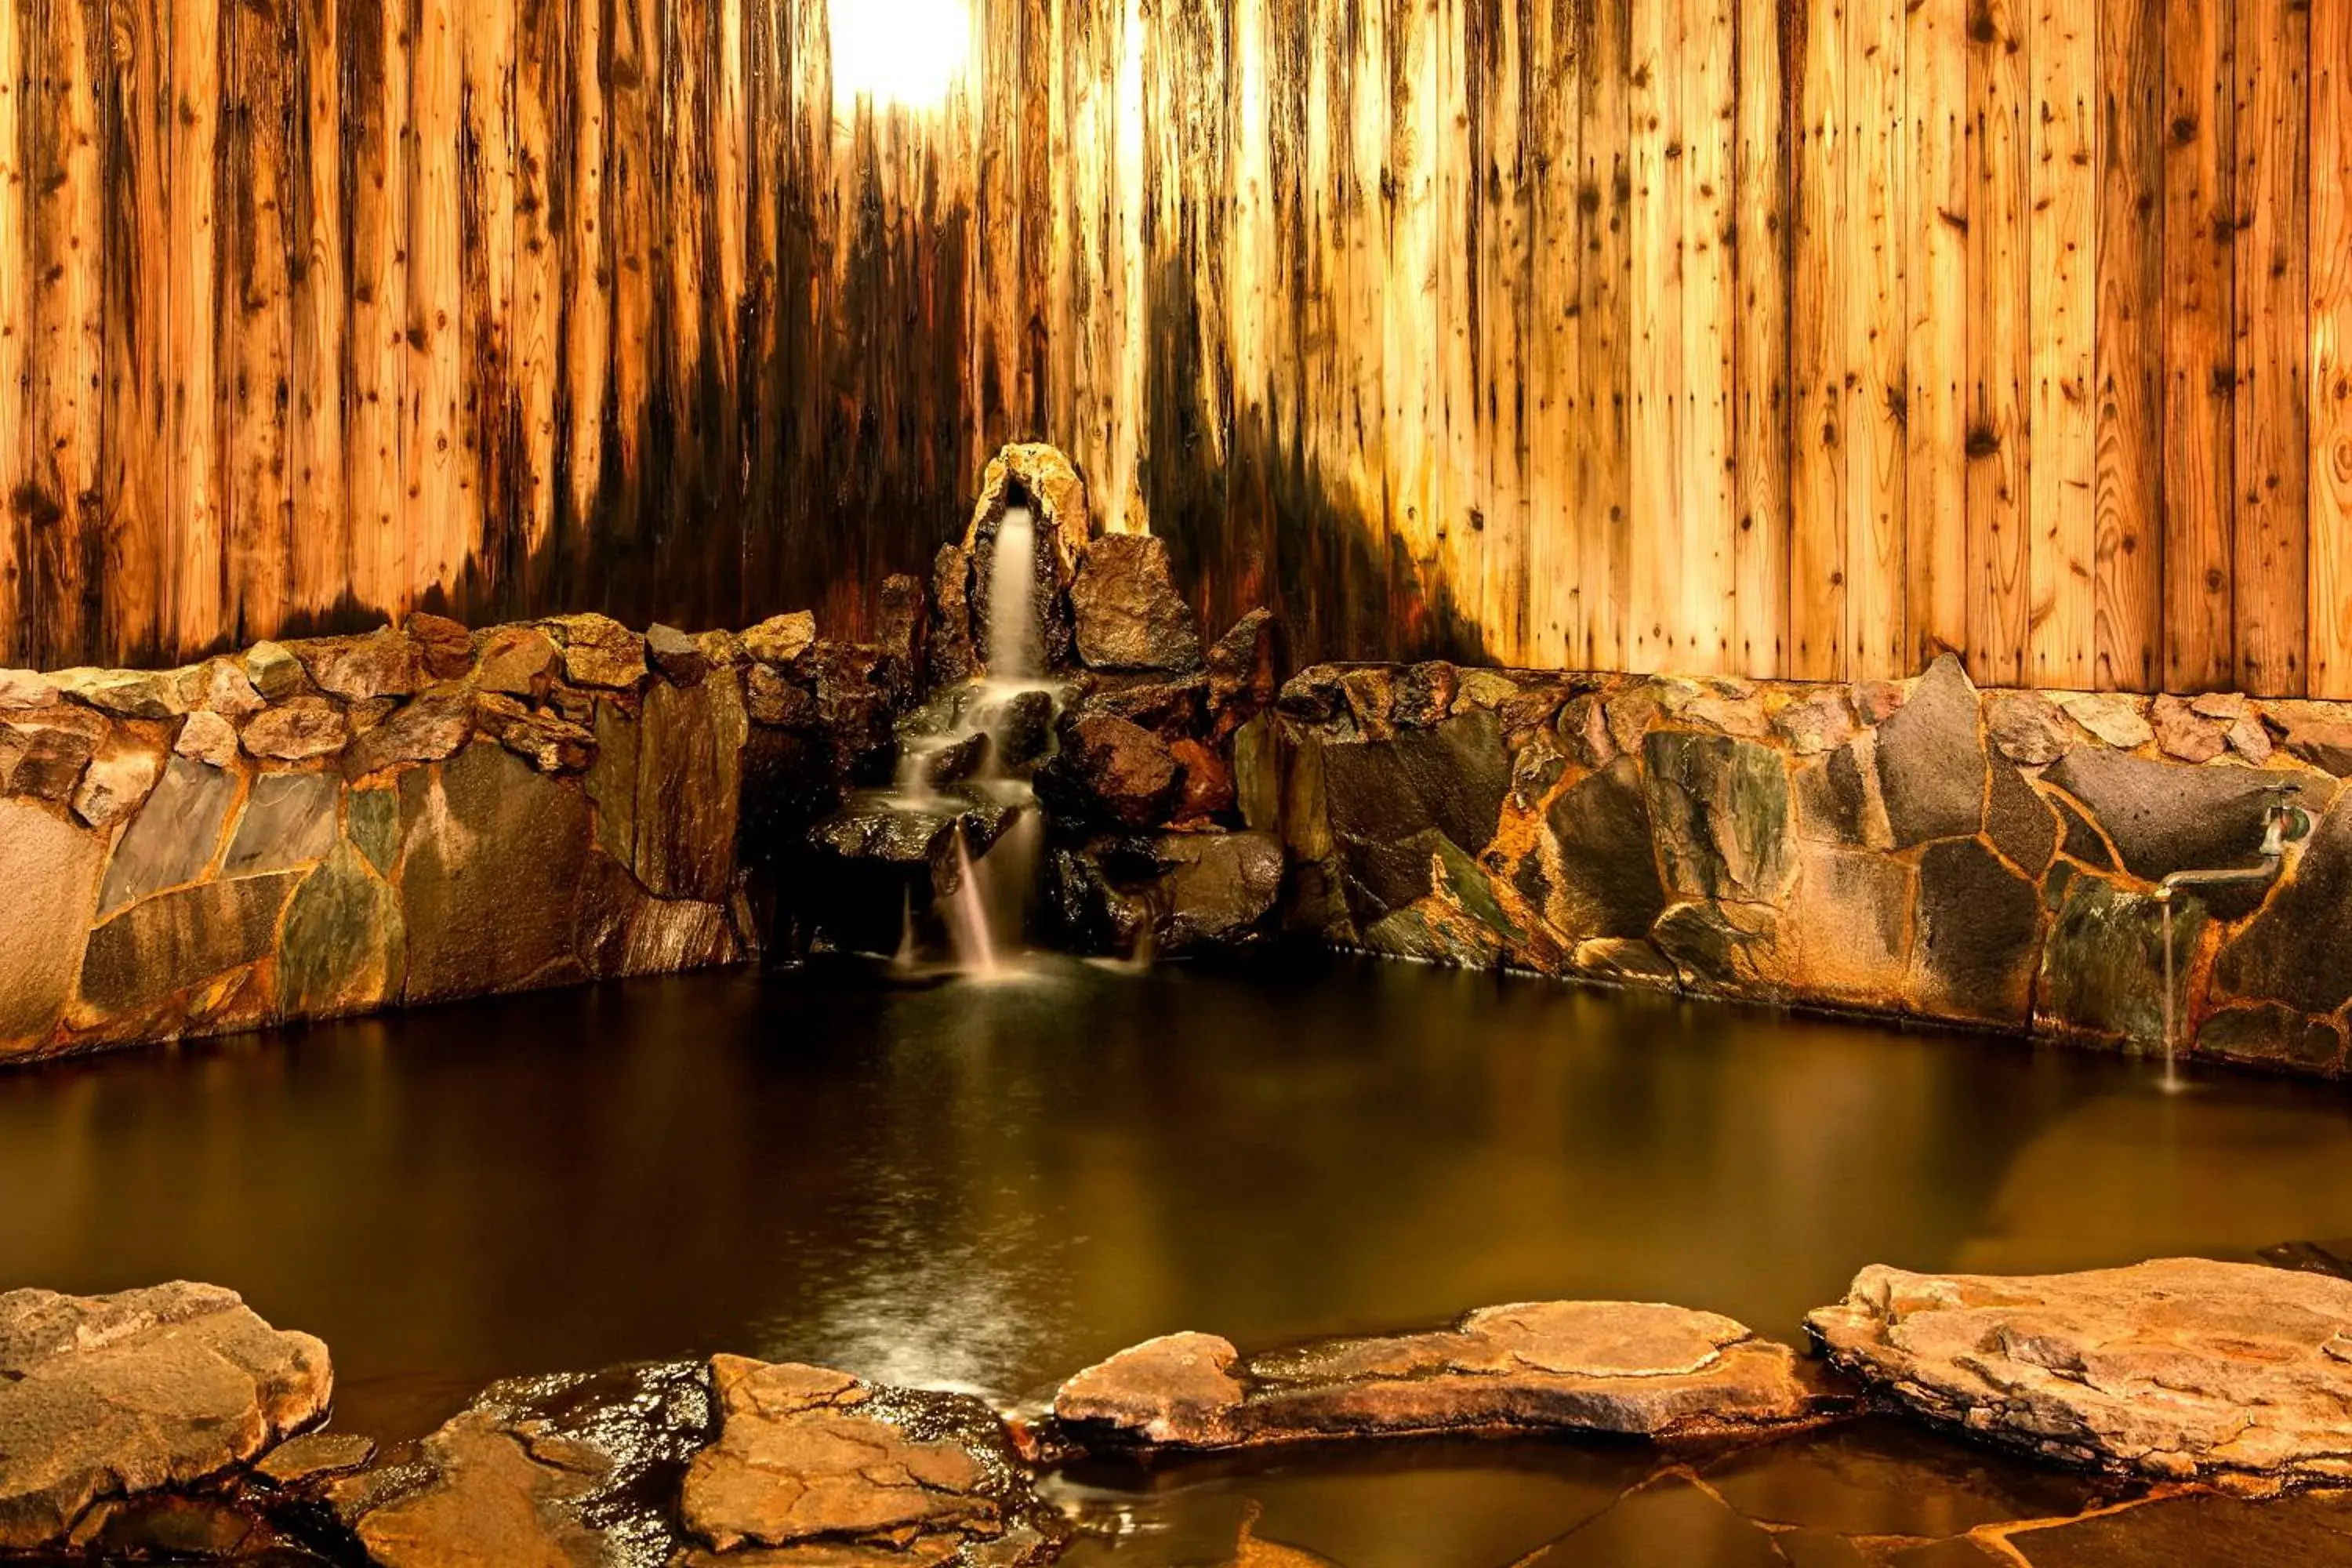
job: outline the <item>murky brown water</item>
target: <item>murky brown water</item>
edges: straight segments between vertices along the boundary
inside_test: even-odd
[[[394,1438],[422,1433],[493,1377],[727,1350],[1019,1398],[1128,1343],[1180,1328],[1216,1331],[1251,1348],[1311,1335],[1431,1323],[1478,1304],[1559,1296],[1665,1300],[1725,1311],[1783,1337],[1868,1262],[2004,1271],[2089,1267],[2186,1251],[2236,1258],[2284,1239],[2352,1236],[2352,1106],[2328,1089],[2217,1077],[2168,1098],[2146,1065],[1980,1039],[1802,1021],[1397,967],[1337,964],[1306,974],[1176,969],[1140,978],[1069,964],[1020,984],[891,991],[860,970],[681,980],[517,1000],[0,1078],[0,1281],[92,1292],[182,1276],[234,1285],[270,1319],[327,1338],[341,1375],[337,1425]],[[1546,1550],[1549,1563],[1877,1563],[2000,1520],[2064,1516],[2104,1499],[2099,1490],[1878,1424],[1664,1473],[1640,1449],[1477,1443],[1070,1478],[1066,1492],[1105,1533],[1073,1563],[1290,1564],[1300,1548],[1351,1568],[1502,1568]],[[2305,1506],[2293,1515],[2352,1558],[2352,1539]]]

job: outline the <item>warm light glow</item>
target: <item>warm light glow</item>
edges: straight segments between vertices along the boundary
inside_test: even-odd
[[[929,109],[942,103],[965,68],[971,50],[971,0],[830,0],[832,68],[836,105],[846,109],[863,97],[879,103]]]

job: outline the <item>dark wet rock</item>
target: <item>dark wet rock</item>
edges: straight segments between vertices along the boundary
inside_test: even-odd
[[[553,617],[540,624],[561,647],[564,678],[575,686],[609,689],[632,689],[648,674],[644,639],[611,617],[593,613]]]
[[[1808,690],[1775,713],[1770,723],[1790,752],[1804,757],[1832,752],[1846,744],[1856,731],[1857,722],[1849,695],[1841,688],[1828,687]]]
[[[245,1307],[236,1294],[215,1287],[181,1283],[103,1297],[74,1298],[30,1289],[0,1295],[0,1550],[30,1551],[62,1542],[101,1500],[194,1485],[244,1465],[325,1414],[333,1384],[327,1347],[308,1335],[276,1331]]]
[[[2289,731],[2284,745],[2291,755],[2339,778],[2352,776],[2352,723],[2337,722],[2307,722],[2297,726]]]
[[[240,790],[236,776],[220,769],[186,759],[174,759],[117,845],[109,865],[98,909],[106,915],[143,896],[194,881],[210,866],[220,847],[222,831]]]
[[[907,782],[918,789],[939,791],[973,779],[990,755],[990,741],[987,733],[977,731],[956,737],[923,737],[902,741],[900,771]]]
[[[1260,608],[1246,615],[1212,646],[1207,656],[1210,681],[1210,701],[1221,733],[1228,732],[1256,717],[1274,703],[1278,685],[1276,644],[1276,624],[1269,612]]]
[[[2315,809],[2315,803],[2299,775],[2231,766],[2191,768],[2083,747],[2052,768],[2045,776],[2092,812],[2134,876],[2153,883],[2178,870],[2247,867],[2256,860],[2273,787],[2300,786],[2296,798]],[[2262,896],[2259,887],[2236,893],[2218,892],[2210,900],[2217,914],[2231,919],[2250,911]]]
[[[950,790],[919,806],[888,795],[866,792],[852,797],[841,809],[811,829],[809,838],[814,846],[844,859],[875,860],[905,867],[944,867],[952,859],[959,835],[965,853],[976,859],[986,853],[1018,816],[1016,808],[965,790]]]
[[[1276,700],[1277,711],[1286,718],[1305,725],[1326,725],[1338,719],[1346,707],[1346,698],[1339,686],[1340,670],[1337,666],[1316,666],[1298,673],[1284,685]]]
[[[293,763],[341,753],[351,738],[343,710],[325,699],[314,696],[296,696],[266,710],[248,721],[242,733],[243,745],[250,756]]]
[[[1946,654],[1922,678],[1901,710],[1879,727],[1876,743],[1877,772],[1895,848],[1906,848],[1937,838],[1973,834],[1981,825],[1988,766],[1979,726],[1979,695],[1957,658]]]
[[[1349,907],[1360,925],[1367,928],[1430,892],[1432,857],[1444,845],[1466,860],[1482,851],[1496,837],[1510,781],[1511,760],[1494,714],[1478,710],[1430,730],[1402,732],[1391,741],[1328,746],[1319,752],[1328,826],[1341,862]]]
[[[110,1500],[97,1503],[75,1528],[76,1545],[104,1562],[211,1561],[232,1559],[244,1563],[308,1566],[320,1561],[282,1542],[252,1509],[226,1497],[189,1496],[158,1492],[123,1500]]]
[[[163,1006],[181,994],[267,958],[274,952],[279,918],[301,877],[288,873],[199,885],[150,898],[113,916],[90,932],[82,964],[81,996],[89,1005],[109,1016],[129,1016]]]
[[[1367,738],[1388,739],[1393,734],[1397,673],[1387,666],[1356,666],[1342,669],[1337,678],[1342,703],[1360,733]]]
[[[478,689],[535,700],[543,696],[562,664],[563,655],[551,637],[538,627],[515,626],[488,629],[479,637],[474,683]]]
[[[235,765],[242,748],[236,729],[227,718],[209,710],[198,710],[186,718],[173,743],[173,754],[225,769]]]
[[[645,639],[646,655],[653,667],[668,680],[677,685],[690,686],[699,683],[710,671],[712,660],[700,640],[677,628],[656,623],[648,627]]]
[[[1929,1016],[2021,1026],[2029,1020],[2042,911],[2038,889],[1974,839],[1958,839],[1932,844],[1921,856],[1909,993],[1919,1011]]]
[[[1171,742],[1202,730],[1208,704],[1208,681],[1203,676],[1172,678],[1113,676],[1097,681],[1077,698],[1072,710],[1080,717],[1108,716],[1122,719],[1150,731]]]
[[[1553,1302],[1489,1309],[1471,1313],[1450,1331],[1320,1342],[1244,1362],[1230,1342],[1199,1333],[1171,1336],[1124,1352],[1064,1384],[1055,1401],[1055,1416],[1081,1440],[1199,1449],[1433,1432],[1578,1431],[1664,1439],[1757,1431],[1822,1419],[1840,1407],[1791,1349],[1762,1340],[1733,1320],[1664,1305]]]
[[[1044,759],[1054,746],[1055,702],[1049,691],[1032,689],[998,695],[983,689],[975,692],[969,700],[966,716],[973,725],[992,737],[998,768],[1015,773],[1032,767]]]
[[[743,675],[747,711],[754,722],[772,728],[805,731],[815,728],[819,717],[814,693],[792,681],[766,665],[755,663],[747,668]]]
[[[1906,988],[1913,897],[1913,872],[1907,865],[1891,857],[1811,845],[1801,851],[1800,884],[1781,915],[1783,945],[1794,950],[1798,968],[1791,977],[1808,998],[1896,1010]]]
[[[317,773],[267,774],[255,781],[219,872],[226,879],[284,869],[322,859],[336,842],[340,784],[334,777]]]
[[[1183,787],[1172,818],[1178,823],[1197,824],[1229,820],[1236,808],[1236,784],[1232,768],[1222,754],[1201,741],[1186,738],[1176,741],[1171,747],[1171,755],[1183,771]]]
[[[1394,724],[1406,728],[1430,728],[1450,717],[1459,690],[1460,672],[1455,666],[1440,660],[1415,665],[1401,672],[1396,679],[1391,713]]]
[[[1807,1326],[1837,1365],[1916,1413],[2042,1458],[2167,1481],[2203,1481],[2257,1495],[2307,1482],[2341,1484],[2352,1464],[2344,1455],[2341,1413],[2352,1392],[2352,1281],[2247,1264],[2177,1258],[2082,1274],[2011,1278],[1922,1275],[1878,1266],[1862,1271],[1843,1304],[1811,1313]]]
[[[1001,1424],[975,1400],[874,1388],[843,1373],[801,1365],[770,1365],[723,1355],[713,1360],[709,1374],[722,1410],[718,1439],[693,1458],[683,1485],[679,1512],[687,1529],[724,1553],[750,1546],[793,1553],[758,1561],[859,1563],[867,1559],[931,1564],[971,1563],[964,1551],[1021,1533],[1023,1551],[997,1562],[1044,1561],[1053,1543],[1039,1527],[1057,1529],[1033,1501]]]
[[[1106,534],[1088,542],[1069,589],[1076,643],[1080,658],[1092,668],[1189,671],[1202,668],[1202,651],[1194,616],[1174,586],[1165,540],[1149,534]]]
[[[2166,756],[2191,764],[2201,764],[2222,755],[2230,747],[2225,725],[2198,714],[2189,702],[2173,696],[2159,696],[2155,700],[2150,715],[2158,745]]]
[[[149,797],[163,770],[164,756],[160,747],[142,742],[136,736],[113,732],[99,744],[74,790],[71,802],[76,816],[90,827],[106,830],[136,812]]]
[[[2254,920],[2224,945],[2213,969],[2217,986],[2224,994],[2240,998],[2277,1001],[2305,1014],[2333,1014],[2352,1001],[2352,943],[2339,937],[2352,927],[2352,798],[2347,798],[2325,814],[2297,864]],[[2315,940],[2315,933],[2331,933],[2334,940]]]
[[[421,670],[417,648],[404,633],[388,627],[364,636],[310,639],[287,645],[319,690],[349,702],[407,696],[416,689]]]
[[[971,561],[960,545],[942,544],[935,558],[932,577],[932,622],[928,661],[931,684],[941,688],[960,685],[972,679],[980,670],[971,619]]]
[[[2006,691],[1991,693],[1986,703],[1986,730],[1993,744],[2009,760],[2023,766],[2041,766],[2055,762],[2074,748],[2078,737],[2055,702],[2037,691]]]
[[[893,749],[897,700],[883,655],[877,648],[829,642],[817,644],[813,656],[817,703],[816,726],[830,744],[838,777],[877,783],[887,777]]]
[[[750,725],[740,688],[731,676],[709,679],[689,689],[658,684],[646,696],[638,730],[634,868],[638,880],[656,897],[724,902],[734,880],[743,753]]]
[[[280,1489],[297,1488],[324,1478],[362,1469],[374,1459],[378,1447],[372,1438],[358,1433],[310,1432],[275,1446],[253,1468],[254,1476]]]
[[[394,890],[359,851],[345,844],[304,879],[287,910],[276,975],[280,1010],[288,1017],[323,1018],[370,1011],[400,996],[405,977],[407,936],[404,912]]]
[[[1171,955],[1236,946],[1262,935],[1277,903],[1286,868],[1278,840],[1263,834],[1188,833],[1095,840],[1080,851],[1062,851],[1055,858],[1054,901],[1065,931],[1084,950],[1123,955],[1139,952]]]
[[[400,706],[384,722],[362,734],[344,754],[344,772],[350,777],[361,777],[399,765],[440,761],[453,755],[469,741],[476,725],[478,700],[474,691],[462,687],[428,691]]]
[[[1573,962],[1577,973],[1595,978],[1631,984],[1672,987],[1679,984],[1680,973],[1670,960],[1647,940],[1603,939],[1584,942],[1576,948]]]
[[[2205,1020],[2196,1032],[2195,1049],[2199,1055],[2243,1065],[2280,1068],[2303,1073],[2333,1074],[2343,1065],[2347,1045],[2342,1030],[2330,1019],[2311,1017],[2273,1003],[2255,1005],[2226,1008]]]
[[[184,672],[76,668],[61,671],[47,677],[48,682],[72,700],[117,718],[158,721],[178,717],[186,711],[187,702],[182,686]]]
[[[1140,829],[1166,823],[1181,797],[1183,772],[1160,737],[1126,720],[1104,715],[1064,721],[1059,752],[1036,775],[1038,795],[1049,809],[1078,820]]]
[[[106,855],[105,839],[78,826],[55,808],[26,801],[0,799],[0,1057],[42,1043],[57,1026],[72,992],[84,936]]]
[[[1572,939],[1644,939],[1667,904],[1652,841],[1649,806],[1639,768],[1632,758],[1622,758],[1563,792],[1546,817],[1546,827],[1557,849],[1558,875],[1550,905],[1559,931]]]
[[[875,640],[911,682],[922,678],[928,667],[927,637],[930,610],[922,580],[904,574],[886,576],[878,593]]]
[[[544,774],[583,772],[594,763],[596,752],[594,733],[578,723],[525,708],[519,700],[485,692],[477,700],[476,722],[480,731]]]
[[[310,682],[303,664],[287,646],[272,641],[263,641],[247,649],[242,659],[245,673],[261,698],[271,703],[283,701],[307,689]]]
[[[2159,1046],[2164,1035],[2164,955],[2162,908],[2153,896],[2126,891],[2101,879],[2082,875],[2069,882],[2043,952],[2035,1019],[2042,1028]],[[2173,906],[2174,1016],[2185,1020],[2189,972],[2209,913],[2197,899],[2182,897]]]
[[[1788,773],[1780,752],[1755,742],[1722,736],[1664,730],[1652,731],[1644,742],[1649,811],[1668,889],[1681,897],[1696,900],[1725,898],[1760,902],[1776,901],[1789,891],[1795,870],[1790,845],[1790,792]]]
[[[1669,908],[1652,929],[1651,942],[1673,963],[1684,985],[1704,991],[1768,997],[1780,995],[1785,981],[1785,965],[1781,949],[1781,917],[1773,907],[1754,904],[1685,902]]]
[[[408,970],[404,996],[413,1003],[520,989],[579,978],[582,970],[573,952],[574,901],[593,838],[591,805],[577,787],[544,777],[506,751],[477,744],[444,764],[403,774],[399,789],[404,845],[398,888],[408,927]]]
[[[818,639],[814,615],[804,611],[771,617],[741,634],[741,642],[749,658],[779,669],[793,668],[816,647]]]
[[[2147,744],[2155,739],[2155,731],[2147,721],[2145,700],[2117,691],[2064,697],[2059,703],[2070,719],[2107,746],[2128,752]]]
[[[1987,804],[1985,837],[2006,859],[2031,877],[2038,878],[2048,869],[2055,856],[2059,841],[2059,821],[2051,805],[2037,792],[2018,769],[2004,763],[1995,763],[1991,769],[1991,782]]]

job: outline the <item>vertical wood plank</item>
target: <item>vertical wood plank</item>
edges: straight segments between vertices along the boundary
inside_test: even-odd
[[[1578,644],[1587,668],[1623,670],[1631,660],[1632,627],[1626,607],[1633,554],[1630,467],[1633,251],[1630,226],[1633,180],[1630,162],[1632,19],[1631,0],[1595,0],[1580,13],[1590,31],[1579,54],[1585,62],[1580,135],[1581,175],[1577,199],[1583,273],[1578,341],[1580,400],[1586,422],[1577,479],[1578,557],[1581,581]]]
[[[344,12],[352,90],[348,110],[349,246],[352,300],[349,321],[350,403],[345,458],[348,526],[352,534],[352,598],[361,608],[389,614],[406,601],[410,570],[403,415],[406,405],[408,346],[408,183],[406,176],[411,61],[406,0],[350,0]]]
[[[2310,679],[2313,696],[2352,700],[2352,5],[2316,5],[2311,14],[2310,297],[2311,300],[2310,499]]]
[[[1790,323],[1792,384],[1796,389],[1796,434],[1791,454],[1790,631],[1787,673],[1800,679],[1843,679],[1851,673],[1847,612],[1848,550],[1847,328],[1855,308],[1853,268],[1844,249],[1851,220],[1846,108],[1845,0],[1799,6],[1802,47],[1790,56],[1804,63],[1795,106],[1801,137],[1794,182],[1796,225]]]
[[[1684,296],[1688,250],[1680,120],[1677,0],[1632,0],[1628,225],[1633,263],[1630,289],[1629,524],[1633,545],[1626,608],[1630,633],[1626,656],[1638,670],[1676,670],[1688,651],[1680,646],[1678,576],[1686,556],[1684,531],[1693,513],[1678,446],[1678,397],[1686,377]]]
[[[2257,695],[2299,697],[2306,689],[2308,478],[2307,368],[2309,307],[2308,199],[2311,11],[2304,0],[2239,0],[2238,47],[2236,312],[2238,387],[2235,449],[2239,503],[2233,562],[2239,684]]]
[[[346,493],[345,417],[348,308],[343,155],[343,37],[340,0],[299,0],[299,49],[292,63],[298,73],[293,132],[292,300],[289,458],[292,510],[289,607],[299,620],[312,620],[330,613],[351,590],[354,565]]]
[[[1909,667],[1921,669],[1946,652],[1969,655],[1968,500],[1969,231],[1975,187],[1969,166],[1969,0],[1918,0],[1909,10],[1905,40],[1905,100],[1908,134],[1905,226],[1908,334],[1905,363],[1906,626]]]
[[[103,34],[100,17],[79,0],[40,0],[35,5],[41,74],[34,138],[32,226],[31,462],[28,484],[16,494],[14,506],[29,513],[37,570],[35,645],[39,663],[55,667],[91,658],[98,622],[96,597],[103,589],[103,539],[99,490],[105,331],[100,237],[102,233],[97,54]]]
[[[606,173],[611,202],[607,223],[613,298],[610,410],[597,529],[601,571],[587,590],[588,601],[614,605],[616,584],[634,587],[651,561],[641,562],[646,518],[640,492],[646,482],[654,380],[661,362],[656,342],[655,232],[657,217],[654,151],[658,106],[659,67],[656,0],[612,0],[602,98],[612,126]],[[803,395],[822,397],[822,389],[811,386]]]
[[[223,350],[221,399],[228,601],[219,636],[236,643],[278,628],[291,606],[292,502],[289,458],[289,420],[293,321],[288,273],[290,250],[288,132],[291,118],[290,0],[243,0],[224,16],[223,272],[218,321]]]
[[[458,56],[458,156],[454,174],[458,216],[457,343],[457,486],[460,520],[471,526],[457,542],[458,572],[446,584],[451,604],[470,619],[487,619],[498,614],[503,582],[516,568],[520,543],[512,358],[518,183],[514,115],[516,6],[513,0],[467,6],[457,16]]]
[[[1977,680],[1987,685],[2020,685],[2026,679],[2032,604],[2028,570],[2027,478],[2032,466],[2027,394],[2032,286],[2028,214],[2029,153],[2025,0],[1990,0],[1971,12],[1969,78],[1973,188],[1969,247],[1968,571],[1970,591],[1969,643]]]
[[[102,226],[107,365],[101,414],[101,497],[107,524],[99,650],[108,661],[161,663],[168,653],[163,624],[174,532],[167,513],[170,416],[168,396],[170,300],[176,266],[168,251],[169,103],[169,19],[161,0],[115,8],[112,66],[104,101],[107,175]],[[5,591],[0,591],[0,622],[8,614]],[[0,629],[0,657],[5,657],[7,635]],[[5,325],[0,325],[0,352],[5,352]]]
[[[2093,398],[2097,291],[2096,10],[2070,0],[2033,0],[2038,7],[2031,37],[2032,115],[2030,255],[2031,456],[2029,469],[2030,572],[2032,608],[2030,677],[2037,686],[2082,689],[2093,683],[2096,528],[2096,422]]]
[[[565,140],[571,161],[570,199],[563,231],[564,515],[571,531],[557,543],[560,552],[568,544],[575,558],[559,568],[558,582],[576,595],[591,530],[598,523],[598,500],[605,460],[609,415],[614,268],[608,174],[612,126],[604,86],[610,75],[606,0],[571,0],[568,62],[571,110]]]
[[[1734,669],[1738,542],[1734,377],[1738,330],[1733,254],[1737,113],[1736,47],[1732,0],[1679,0],[1675,68],[1678,77],[1679,223],[1684,237],[1682,307],[1688,384],[1681,392],[1676,412],[1676,458],[1685,508],[1684,549],[1675,604],[1683,667],[1705,674]]]
[[[224,639],[226,586],[217,435],[217,289],[220,277],[215,214],[221,44],[218,0],[172,0],[170,178],[166,220],[173,268],[169,331],[171,479],[166,514],[175,537],[167,619],[172,645],[184,651],[207,647]]]
[[[2234,140],[2236,93],[2234,0],[2167,0],[2163,242],[2163,438],[2167,469],[2162,491],[2164,580],[2163,687],[2193,693],[2229,687],[2237,678],[2233,574],[2235,522]]]
[[[1785,117],[1784,41],[1777,0],[1740,0],[1738,14],[1737,196],[1734,218],[1737,305],[1734,456],[1736,528],[1734,556],[1735,630],[1731,668],[1753,678],[1777,675],[1784,657],[1789,612],[1790,450],[1793,434],[1788,374],[1790,124]]]
[[[412,0],[413,37],[407,160],[407,358],[402,425],[405,517],[411,574],[394,609],[404,616],[411,606],[452,606],[477,528],[469,510],[477,500],[467,468],[460,406],[464,395],[461,254],[462,219],[458,157],[463,132],[461,37],[457,0]]]
[[[33,582],[27,517],[15,502],[29,480],[30,458],[26,370],[31,322],[29,279],[29,121],[25,43],[21,7],[11,0],[0,7],[0,663],[31,663],[35,658]]]
[[[1474,4],[1468,12],[1470,75],[1490,100],[1490,107],[1472,122],[1468,198],[1478,205],[1473,295],[1480,331],[1474,392],[1481,456],[1482,523],[1478,624],[1490,647],[1513,664],[1531,664],[1528,532],[1528,446],[1524,420],[1528,380],[1533,369],[1528,352],[1529,308],[1525,265],[1531,247],[1530,182],[1522,162],[1528,109],[1520,64],[1522,15],[1517,7]]]
[[[2161,676],[2163,403],[2163,0],[2103,0],[2099,23],[2099,142],[2101,159],[2095,352],[2096,358],[2096,489],[2094,683],[2102,689],[2150,690]]]
[[[1848,673],[1859,677],[1894,678],[1908,674],[1906,445],[1907,300],[1905,270],[1906,140],[1904,134],[1906,20],[1904,0],[1845,0],[1847,227],[1843,249],[1851,290],[1845,313],[1845,486]]]
[[[564,294],[564,195],[571,165],[565,159],[571,84],[565,63],[567,7],[562,0],[521,0],[517,12],[514,84],[514,243],[511,345],[515,433],[513,496],[517,575],[510,582],[511,603],[526,607],[549,603],[557,590],[552,556],[560,482],[558,463]]]
[[[1564,667],[1581,657],[1574,643],[1580,564],[1575,508],[1575,429],[1583,415],[1576,381],[1580,318],[1577,190],[1580,180],[1578,127],[1584,68],[1576,22],[1569,7],[1539,5],[1528,12],[1522,44],[1522,146],[1529,207],[1524,302],[1528,320],[1527,411],[1528,631],[1531,657],[1539,666]]]

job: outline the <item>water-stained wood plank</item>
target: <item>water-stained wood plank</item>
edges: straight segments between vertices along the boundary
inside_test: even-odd
[[[2232,0],[2167,0],[2163,180],[2163,441],[2167,465],[2160,496],[2164,574],[2162,686],[2172,690],[2202,691],[2230,687],[2236,678],[2233,575],[2235,523],[2234,139],[2237,86]]]

